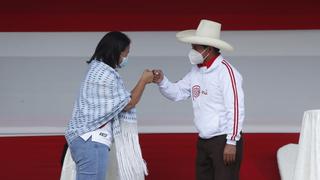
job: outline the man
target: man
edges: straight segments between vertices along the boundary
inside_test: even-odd
[[[242,156],[242,142],[241,133],[244,116],[244,96],[242,88],[242,78],[239,72],[222,57],[219,50],[233,50],[232,46],[224,41],[220,40],[220,34],[221,24],[207,20],[201,20],[197,30],[188,30],[177,33],[177,37],[180,41],[191,44],[192,48],[188,55],[191,63],[193,66],[189,73],[181,80],[175,83],[170,82],[164,75],[161,70],[152,70],[155,75],[153,82],[157,83],[162,94],[167,98],[174,101],[184,100],[190,98],[192,99],[194,114],[194,121],[199,134],[199,138],[197,144],[196,171],[196,176],[197,180],[235,180],[239,179],[239,173]]]

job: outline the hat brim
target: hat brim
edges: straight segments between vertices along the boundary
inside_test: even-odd
[[[223,50],[229,51],[233,51],[234,49],[231,45],[224,41],[223,40],[206,37],[196,36],[196,30],[186,30],[177,33],[176,36],[179,41],[192,44],[205,45],[210,46]]]

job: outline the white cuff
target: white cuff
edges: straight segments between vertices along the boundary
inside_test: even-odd
[[[227,142],[225,143],[232,145],[236,145],[236,141],[227,139]]]
[[[167,80],[166,76],[164,76],[162,81],[159,83],[158,84],[158,85],[160,88],[165,87],[166,83],[167,85],[168,79]]]

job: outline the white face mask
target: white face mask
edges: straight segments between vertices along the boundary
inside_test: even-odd
[[[194,65],[197,64],[203,63],[204,60],[208,55],[204,58],[202,55],[202,53],[206,51],[207,49],[204,50],[200,53],[197,51],[193,49],[191,49],[188,55],[190,62],[190,63]]]
[[[122,61],[119,65],[118,64],[119,68],[121,68],[125,67],[128,63],[128,57],[123,57],[122,60]]]

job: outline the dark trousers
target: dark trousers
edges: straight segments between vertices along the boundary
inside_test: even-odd
[[[197,144],[196,170],[196,180],[239,180],[240,163],[241,165],[242,156],[243,142],[242,138],[237,142],[236,149],[236,161],[232,164],[227,166],[224,164],[223,157],[224,148],[226,144],[226,135],[217,136],[209,139],[203,139],[199,138]]]

